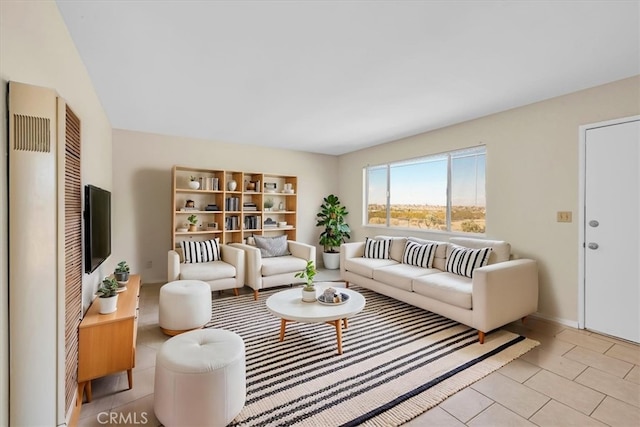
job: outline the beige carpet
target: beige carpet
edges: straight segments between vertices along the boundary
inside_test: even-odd
[[[243,426],[275,426],[279,425],[322,426],[360,425],[383,426],[399,425],[419,415],[456,392],[487,375],[538,345],[535,341],[501,330],[488,334],[483,345],[478,344],[476,331],[451,320],[361,288],[352,287],[364,295],[367,301],[365,310],[349,321],[349,328],[343,332],[343,355],[336,354],[335,329],[325,324],[288,324],[285,341],[279,342],[280,321],[266,310],[265,301],[274,291],[261,292],[258,302],[250,295],[214,300],[212,309],[213,317],[208,327],[227,329],[238,333],[245,341],[247,370],[247,402],[233,424]]]

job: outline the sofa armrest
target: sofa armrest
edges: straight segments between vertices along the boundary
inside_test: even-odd
[[[168,268],[167,281],[169,282],[179,280],[180,272],[180,261],[179,254],[174,250],[168,250]]]
[[[245,273],[245,252],[242,248],[233,247],[229,245],[220,245],[221,259],[225,262],[232,265],[236,268],[236,277],[237,283],[240,287],[244,285]]]
[[[261,289],[261,273],[262,259],[260,251],[257,247],[250,245],[238,243],[230,243],[228,246],[237,248],[243,250],[245,255],[245,274],[244,279],[246,284],[256,290]]]
[[[478,330],[486,332],[536,312],[538,304],[538,270],[536,261],[529,259],[517,259],[498,263],[475,269],[472,284],[472,297],[474,325]]]
[[[288,249],[292,256],[299,258],[305,259],[307,261],[311,260],[316,262],[316,250],[315,246],[295,241],[288,240]]]
[[[346,270],[345,267],[345,261],[351,258],[362,257],[364,254],[364,249],[365,245],[364,242],[352,242],[341,244],[340,249],[340,266],[341,276],[342,278]]]

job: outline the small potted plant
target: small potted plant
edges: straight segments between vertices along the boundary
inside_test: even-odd
[[[316,274],[316,271],[314,261],[309,260],[306,265],[305,270],[302,271],[295,274],[295,277],[305,280],[305,284],[302,289],[302,301],[307,302],[314,302],[317,298],[316,293],[316,289],[314,286],[313,279]]]
[[[193,176],[190,176],[190,179],[189,186],[191,189],[198,190],[200,187],[200,182],[199,182],[197,177]]]
[[[197,231],[197,227],[196,225],[198,221],[197,216],[192,214],[187,219],[189,223],[189,227],[188,231],[193,232]]]
[[[105,277],[98,288],[96,295],[98,295],[99,299],[100,306],[99,311],[100,314],[107,314],[115,312],[117,308],[118,284],[115,278],[109,277]]]
[[[117,265],[114,271],[114,275],[116,280],[120,285],[124,285],[128,282],[130,269],[126,261],[120,261]]]

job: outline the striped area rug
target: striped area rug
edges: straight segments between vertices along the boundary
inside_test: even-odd
[[[349,328],[343,332],[343,355],[337,355],[335,329],[327,324],[288,323],[284,342],[279,341],[280,320],[267,311],[265,301],[275,290],[261,292],[259,300],[254,302],[252,295],[215,299],[212,305],[213,320],[206,327],[227,329],[238,333],[246,344],[247,396],[246,405],[231,425],[244,426],[354,426],[359,425],[382,426],[396,426],[414,418],[458,391],[492,372],[539,344],[535,341],[501,330],[488,334],[482,346],[477,341],[477,331],[445,318],[362,288],[351,287],[366,297],[366,310],[349,320]]]

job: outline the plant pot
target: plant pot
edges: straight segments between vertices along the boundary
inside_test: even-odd
[[[312,302],[316,301],[317,297],[316,291],[315,287],[313,291],[307,291],[303,286],[302,291],[302,301],[305,302]]]
[[[114,272],[114,276],[116,280],[119,284],[125,284],[128,282],[129,278],[129,272]]]
[[[324,268],[331,270],[339,269],[340,265],[340,253],[338,252],[323,252],[322,256],[323,260]]]
[[[99,296],[99,305],[100,303],[99,312],[101,314],[107,314],[115,312],[117,309],[117,305],[118,295],[113,296],[105,298]]]
[[[200,188],[200,183],[197,181],[189,181],[189,188],[196,190]]]
[[[188,230],[189,232],[193,232],[197,231],[197,225],[195,224],[190,224]]]

